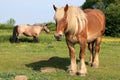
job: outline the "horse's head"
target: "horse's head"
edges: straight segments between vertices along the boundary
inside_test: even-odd
[[[58,8],[54,5],[53,4],[54,11],[55,9],[55,14],[54,18],[56,22],[56,29],[54,30],[56,30],[54,35],[57,40],[60,41],[61,41],[63,35],[67,27],[67,25],[68,25],[66,20],[67,16],[68,5],[67,5],[64,7]]]
[[[50,32],[50,31],[47,25],[44,25],[43,28],[44,31],[48,33]]]

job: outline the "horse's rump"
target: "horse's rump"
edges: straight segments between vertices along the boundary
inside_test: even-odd
[[[96,9],[86,9],[83,11],[87,14],[86,15],[88,22],[87,26],[88,28],[88,36],[87,34],[88,37],[88,41],[91,37],[93,39],[103,35],[103,34],[105,30],[105,16],[100,10]]]

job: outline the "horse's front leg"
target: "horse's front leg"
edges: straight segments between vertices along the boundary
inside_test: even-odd
[[[39,42],[38,39],[38,37],[37,36],[33,36],[33,42]]]
[[[70,61],[70,65],[68,71],[70,75],[75,75],[77,71],[76,59],[74,47],[74,44],[66,40],[67,45],[69,50]]]
[[[80,64],[78,72],[78,75],[83,76],[85,76],[87,73],[87,71],[85,63],[85,55],[86,43],[86,39],[85,38],[81,38],[80,45],[80,52],[79,56],[80,60]]]

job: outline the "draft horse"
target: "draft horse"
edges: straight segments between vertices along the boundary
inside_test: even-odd
[[[13,30],[12,42],[19,42],[20,37],[24,34],[26,36],[33,37],[33,41],[36,42],[38,42],[38,38],[42,30],[43,30],[48,33],[50,32],[50,31],[47,25],[33,24],[35,25],[22,24],[20,25],[16,25]]]
[[[57,8],[54,4],[53,6],[55,13],[54,18],[56,22],[56,26],[55,35],[54,33],[55,38],[59,41],[63,40],[62,39],[63,34],[65,34],[66,42],[69,50],[70,62],[70,66],[68,70],[68,71],[70,75],[74,75],[77,74],[81,76],[85,76],[87,73],[87,71],[85,63],[85,55],[86,43],[88,43],[88,49],[89,49],[91,54],[90,56],[90,60],[89,64],[94,67],[97,68],[99,65],[99,53],[100,45],[102,38],[103,35],[105,30],[105,15],[100,10],[96,9],[87,9],[83,10],[78,7],[73,6],[69,6],[67,3],[65,7],[63,7]],[[75,52],[74,46],[77,42],[80,46],[80,52],[79,56],[80,60],[80,65],[77,67]]]

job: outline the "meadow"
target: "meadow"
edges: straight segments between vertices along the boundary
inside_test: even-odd
[[[26,75],[29,79],[30,80],[120,80],[120,38],[104,37],[101,45],[100,56],[99,55],[100,61],[100,65],[98,69],[95,69],[87,65],[88,72],[87,76],[83,77],[77,76],[78,75],[72,76],[71,76],[67,73],[67,69],[70,63],[68,51],[65,41],[65,39],[64,39],[60,42],[58,42],[55,40],[53,34],[54,34],[53,30],[50,34],[47,34],[44,32],[41,33],[39,39],[39,43],[33,43],[31,40],[33,39],[28,37],[22,36],[21,42],[17,44],[18,43],[10,43],[9,38],[11,37],[12,33],[12,29],[0,29],[0,80],[13,80],[16,75]],[[76,49],[77,61],[79,61],[78,54],[79,56],[79,45],[76,45],[75,48]],[[87,48],[86,49],[86,62],[88,62],[89,58],[89,52]],[[54,70],[50,72],[42,72],[45,68],[52,69]]]

